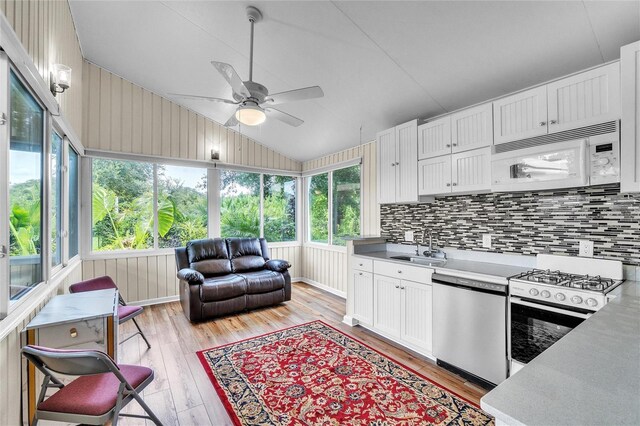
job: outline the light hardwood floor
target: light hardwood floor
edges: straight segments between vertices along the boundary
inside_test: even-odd
[[[357,327],[352,328],[341,323],[345,310],[345,303],[343,299],[303,283],[294,283],[292,300],[279,306],[222,318],[199,324],[191,324],[184,316],[179,302],[146,307],[139,321],[152,346],[149,351],[141,338],[137,337],[120,345],[120,363],[148,365],[155,370],[155,380],[145,391],[143,397],[161,419],[165,425],[196,426],[232,424],[195,353],[200,350],[236,341],[283,328],[319,319],[364,342],[477,404],[486,391],[437,366],[432,361],[411,354],[389,343],[363,328]],[[145,425],[144,420],[122,417],[121,425]],[[127,337],[133,330],[133,324],[129,322],[120,327],[121,338]],[[136,402],[129,404],[126,411],[142,413]]]

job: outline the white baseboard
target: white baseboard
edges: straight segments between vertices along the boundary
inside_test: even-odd
[[[180,300],[179,299],[179,295],[173,295],[175,296],[160,297],[162,298],[147,299],[139,301],[134,301],[128,302],[126,303],[130,305],[145,306],[168,303]]]
[[[352,327],[353,327],[359,324],[359,321],[352,317],[353,316],[345,315],[343,318],[343,323]]]
[[[346,292],[345,292],[338,290],[326,285],[307,278],[296,278],[296,281],[300,281],[320,289],[328,292],[344,299],[346,299]]]

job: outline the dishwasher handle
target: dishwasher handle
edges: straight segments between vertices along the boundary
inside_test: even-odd
[[[470,290],[496,294],[505,295],[508,293],[508,286],[472,279],[463,278],[435,273],[432,276],[432,283],[449,286],[462,288]]]

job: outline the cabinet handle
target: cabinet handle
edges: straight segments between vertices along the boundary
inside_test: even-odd
[[[399,287],[399,285],[396,285],[395,288],[398,289]]]
[[[456,147],[457,145],[457,143],[453,143],[453,146]]]
[[[398,270],[398,274],[401,274],[403,272],[400,270]]]
[[[401,290],[404,290],[406,288],[404,287],[400,287]]]
[[[447,183],[446,186],[449,187],[451,186],[451,183]]]
[[[549,124],[554,125],[552,124],[557,124],[557,120],[550,120]]]
[[[448,148],[451,147],[451,144],[446,144],[447,149]]]
[[[358,274],[361,276],[364,274],[361,272]]]
[[[361,263],[358,265],[362,267],[364,265]]]
[[[455,183],[452,183],[453,186],[457,186],[459,184]]]
[[[396,166],[400,164],[401,163],[397,162],[395,164]]]
[[[391,163],[391,165],[393,168],[396,164],[395,163]]]
[[[539,124],[540,127],[542,127],[546,125],[547,123],[543,121],[542,120]]]

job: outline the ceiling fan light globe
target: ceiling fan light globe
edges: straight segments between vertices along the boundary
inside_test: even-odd
[[[266,119],[266,115],[264,111],[258,106],[250,105],[246,105],[238,108],[235,114],[236,119],[242,124],[250,126],[254,126],[262,124]]]

